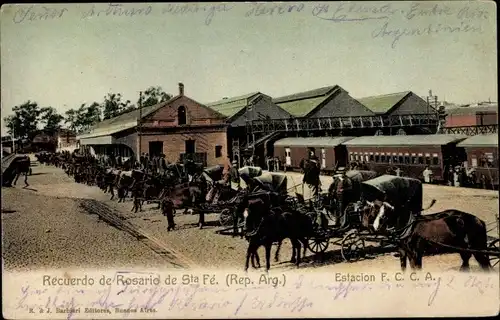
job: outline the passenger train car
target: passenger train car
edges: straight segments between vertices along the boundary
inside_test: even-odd
[[[476,180],[475,183],[480,186],[487,188],[492,188],[497,189],[499,182],[499,177],[498,172],[499,168],[498,155],[498,134],[490,134],[488,135],[479,135],[470,137],[459,143],[457,147],[464,149],[467,156],[467,166],[475,170],[476,172],[475,176]],[[481,185],[485,183],[485,187]]]
[[[337,167],[343,167],[352,162],[364,163],[372,170],[382,173],[386,173],[388,169],[397,168],[401,169],[401,175],[420,179],[426,167],[433,171],[434,182],[441,183],[445,181],[448,168],[463,164],[469,167],[475,167],[478,173],[488,171],[488,175],[492,175],[494,183],[498,184],[498,137],[483,136],[469,137],[464,135],[446,134],[436,134],[432,135],[365,136],[361,137],[327,137],[285,138],[274,142],[274,153],[284,164],[288,170],[299,169],[300,161],[307,156],[309,150],[314,151],[320,160],[322,171],[331,172]],[[483,164],[488,164],[488,170]],[[480,152],[481,157],[476,153]]]

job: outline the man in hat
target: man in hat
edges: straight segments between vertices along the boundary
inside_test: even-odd
[[[229,171],[230,177],[230,181],[237,184],[238,189],[240,189],[240,177],[237,165],[237,161],[235,160],[233,160]]]

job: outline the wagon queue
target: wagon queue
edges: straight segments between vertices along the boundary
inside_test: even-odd
[[[375,241],[383,245],[394,245],[407,250],[400,250],[401,267],[406,268],[406,258],[410,259],[411,268],[421,268],[423,252],[441,247],[460,253],[464,260],[462,268],[466,269],[468,265],[467,255],[474,255],[483,268],[490,269],[489,256],[496,260],[499,255],[498,238],[488,238],[485,223],[471,214],[449,209],[433,215],[422,215],[422,185],[419,180],[391,175],[381,175],[375,171],[349,170],[335,178],[327,193],[317,195],[311,199],[305,199],[297,193],[293,197],[288,194],[286,176],[279,173],[263,173],[259,168],[243,168],[237,171],[248,187],[235,190],[226,184],[231,178],[230,174],[223,174],[224,167],[203,168],[193,163],[173,164],[161,175],[136,170],[124,171],[119,168],[107,168],[100,166],[91,155],[61,155],[49,155],[49,162],[61,167],[78,182],[96,185],[114,196],[114,188],[118,191],[118,201],[124,201],[128,194],[132,195],[134,204],[132,210],[140,210],[144,201],[156,201],[169,222],[169,231],[175,228],[173,217],[175,209],[189,210],[200,215],[199,226],[204,225],[204,213],[217,211],[221,213],[221,224],[229,226],[233,235],[245,236],[249,242],[246,267],[250,258],[255,259],[260,267],[257,249],[263,245],[266,249],[266,269],[270,267],[269,261],[271,246],[277,243],[276,258],[282,241],[287,238],[291,240],[293,248],[292,261],[299,265],[301,247],[321,256],[331,242],[341,245],[341,256],[347,261],[355,261],[364,255],[364,241]],[[445,224],[445,234],[427,234],[426,225]],[[426,244],[415,247],[401,245],[404,240],[416,238]],[[302,159],[304,168],[321,165],[316,159]],[[396,213],[390,220],[381,216],[381,211]],[[449,239],[452,234],[452,242],[431,241],[426,239]],[[399,215],[407,220],[405,225],[400,226]],[[454,221],[468,221],[464,223],[447,224],[450,219]],[[468,236],[468,242],[456,235]],[[462,225],[462,230],[456,230],[456,225]],[[474,231],[467,229],[475,225]],[[402,195],[408,195],[405,202]],[[391,226],[392,221],[398,222]]]

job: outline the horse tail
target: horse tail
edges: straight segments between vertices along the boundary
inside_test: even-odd
[[[430,205],[428,207],[424,208],[422,208],[422,211],[425,211],[429,209],[436,203],[436,199],[432,199]]]

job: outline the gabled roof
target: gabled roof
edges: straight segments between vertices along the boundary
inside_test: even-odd
[[[307,116],[311,112],[319,105],[329,98],[333,94],[339,91],[340,87],[336,85],[334,86],[329,86],[303,92],[280,97],[278,98],[274,98],[273,101],[275,103],[283,109],[288,112],[294,116],[299,117]]]
[[[386,113],[394,107],[398,103],[409,94],[412,92],[410,91],[405,91],[403,92],[396,93],[374,96],[372,96],[356,99],[361,103],[373,112],[378,114],[382,114]]]
[[[457,146],[462,147],[498,147],[498,135],[496,134],[490,134],[488,135],[479,135],[473,136],[459,143]]]
[[[205,104],[210,108],[220,113],[229,118],[230,118],[237,114],[250,103],[251,99],[262,93],[259,92],[253,92],[244,95],[221,100],[214,102]]]
[[[432,135],[406,135],[384,136],[363,136],[344,142],[343,145],[354,146],[379,146],[383,147],[390,146],[440,146],[455,142],[459,142],[466,139],[467,135],[449,134],[436,134]]]
[[[343,143],[354,138],[355,137],[347,137],[343,136],[341,137],[292,137],[281,139],[275,142],[273,146],[294,147],[333,147]]]

